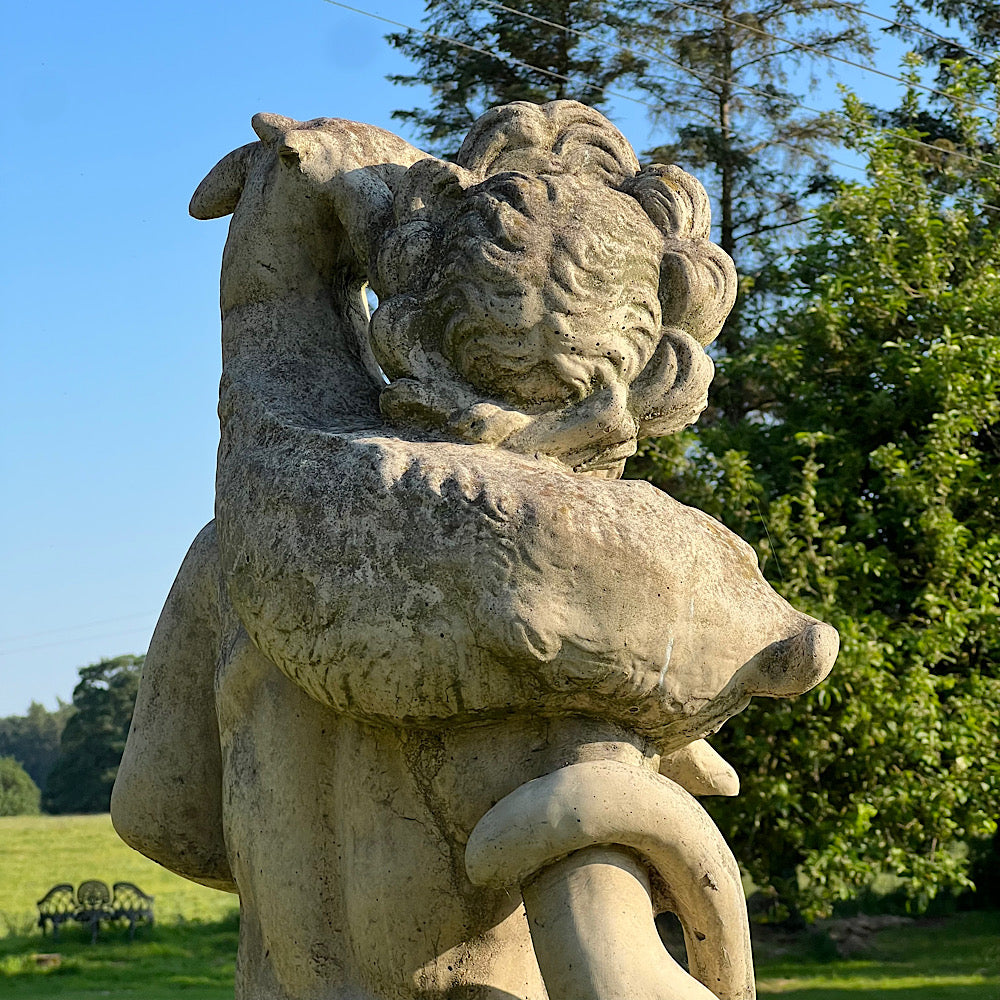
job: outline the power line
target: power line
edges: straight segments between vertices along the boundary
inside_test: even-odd
[[[984,209],[1000,212],[999,206],[967,196],[956,194],[949,195],[954,201],[964,203]],[[825,155],[821,159],[835,165],[862,173],[867,173],[867,168]],[[897,134],[893,138],[909,142],[913,142],[946,155],[954,155],[933,145],[919,142]],[[794,151],[800,151],[799,147],[794,146],[784,140],[776,140],[777,144],[786,146]],[[796,221],[801,222],[815,218],[818,216],[812,215]],[[778,228],[797,223],[784,223],[772,228]],[[976,161],[985,163],[989,166],[996,166],[983,161]],[[753,234],[742,234],[741,238]],[[879,131],[886,132],[889,130],[881,129]]]
[[[906,31],[918,34],[953,47],[990,62],[995,61],[999,55],[995,52],[991,53],[972,47],[964,45],[916,25],[906,24],[902,22],[873,13],[860,4],[845,3],[840,0],[828,0],[832,5],[857,13],[886,24],[898,27]]]
[[[608,47],[607,41],[593,34],[552,21],[506,5],[496,0],[479,0],[486,5],[570,34],[596,43]],[[636,47],[639,53],[649,55],[656,59],[683,71],[690,72],[695,76],[699,74],[675,60],[656,50],[645,47]],[[635,56],[635,51],[621,46],[615,46],[616,51]],[[709,76],[722,82],[722,78]]]
[[[682,0],[668,0],[676,7],[680,7],[751,32],[807,52],[813,53],[856,69],[871,73],[904,85],[925,91],[957,103],[989,112],[994,117],[997,113],[997,108],[974,101],[957,97],[939,89],[914,81],[908,81],[903,78],[849,59],[829,53],[818,47],[789,39],[704,8],[697,7]]]
[[[450,37],[444,36],[391,19],[360,8],[353,7],[338,0],[322,0],[324,2],[431,39],[489,56],[566,82],[573,82],[571,78],[512,57],[503,55]],[[490,0],[482,0],[490,5],[504,9],[518,16],[536,21],[560,30],[591,39],[596,37],[558,23],[546,20]],[[603,86],[584,82],[583,86],[590,90],[621,98],[645,107],[658,114],[663,111],[659,105],[615,91]],[[800,153],[800,148],[784,140],[778,140],[777,143]],[[826,157],[829,161],[856,170],[862,168]],[[685,69],[682,64],[677,63],[678,68]],[[619,47],[619,51],[631,51]]]
[[[487,5],[608,47],[607,42],[597,36],[514,8],[495,0],[481,0]],[[945,153],[993,170],[1000,170],[997,164],[955,150],[945,151],[931,143],[896,133],[895,137],[900,141],[912,145],[929,149],[939,155]],[[672,59],[653,49],[638,46],[637,51],[692,75],[704,82],[712,81],[722,83],[731,82],[709,72],[701,72]],[[833,116],[843,121],[850,121],[842,113],[825,111],[807,106],[795,98],[789,97],[784,102],[811,114]],[[733,93],[743,93],[774,100],[776,95],[746,85],[735,84]],[[636,51],[616,45],[615,50],[634,57]],[[829,162],[855,169],[862,169],[825,156]],[[784,141],[779,142],[792,150],[802,152],[801,148]],[[421,29],[407,28],[418,33],[423,33]],[[530,67],[542,72],[548,72],[538,67]],[[638,101],[648,107],[653,107],[647,102]],[[656,107],[654,111],[661,112],[662,108]],[[739,132],[733,131],[734,135],[740,136]],[[890,130],[879,129],[885,133]],[[606,90],[595,86],[597,90]]]
[[[143,613],[137,613],[89,622],[78,625],[64,626],[42,630],[37,632],[0,638],[0,645],[74,631],[78,631],[95,627],[143,618],[149,619],[156,616],[156,612],[147,612]]]
[[[730,80],[707,71],[700,71],[668,56],[656,49],[638,45],[633,49],[615,45],[615,50],[624,54],[634,56],[637,52],[650,57],[655,61],[671,66],[704,82],[714,82],[731,86],[734,94],[747,94],[773,100],[778,99],[789,105],[814,114],[824,114],[828,113],[804,105],[798,99],[761,90],[745,84],[735,84]],[[608,47],[608,43],[596,35],[552,21],[506,5],[496,0],[479,0],[484,4],[516,15],[596,43]]]
[[[18,655],[32,651],[77,643],[88,642],[88,643],[103,642],[118,636],[130,635],[142,633],[147,636],[151,633],[148,628],[135,627],[117,632],[98,636],[56,640],[52,642],[38,644],[17,649],[10,649],[0,650],[0,656],[9,656]]]
[[[511,56],[504,55],[446,36],[441,35],[400,22],[366,10],[354,7],[336,0],[322,0],[326,3],[420,35],[438,41],[491,57],[498,60],[525,68],[568,83],[574,82],[570,77],[531,64]],[[587,89],[603,93],[644,106],[653,110],[658,110],[657,106],[627,94],[621,93],[599,85],[582,82]]]
[[[791,96],[786,98],[743,84],[733,84],[728,80],[710,72],[697,70],[678,61],[655,49],[638,45],[634,50],[621,46],[615,46],[616,51],[633,56],[637,53],[649,56],[656,62],[661,62],[691,75],[704,82],[716,82],[733,86],[734,92],[764,97],[770,100],[777,98],[792,106],[817,114],[824,113],[807,107]],[[596,35],[552,21],[506,5],[496,0],[480,0],[484,4],[516,15],[596,43],[608,47],[608,43]]]
[[[344,3],[339,0],[322,0],[326,3],[428,38],[501,60],[565,82],[573,82],[569,77],[515,58],[498,54],[490,50],[406,24]],[[1000,170],[998,165],[956,150],[943,150],[941,147],[894,132],[894,138],[905,143],[930,150],[939,156],[953,156],[995,171]],[[499,3],[495,0],[482,0],[488,4],[505,9],[514,14],[543,23],[557,29],[591,39],[596,37],[554,22],[545,20]],[[647,101],[595,84],[583,82],[587,89],[623,99],[661,113],[662,108]],[[788,103],[814,114],[833,115],[845,121],[849,120],[839,112],[825,112],[811,108],[791,98]],[[829,162],[864,173],[864,168],[829,157],[821,157]],[[783,140],[776,140],[776,144],[782,145],[797,152],[802,152],[801,148]],[[956,195],[955,200],[978,204],[974,199]],[[681,66],[684,70],[702,78],[695,70]],[[984,208],[1000,210],[997,206],[982,204]],[[740,88],[753,93],[764,94],[751,88]],[[878,129],[887,134],[889,129]],[[628,53],[628,49],[619,48],[619,50]],[[765,95],[772,99],[775,95]],[[740,136],[735,130],[733,135]]]

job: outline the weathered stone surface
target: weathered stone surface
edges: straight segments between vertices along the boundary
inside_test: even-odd
[[[756,694],[790,698],[823,679],[837,652],[836,632],[789,607],[763,580],[751,549],[715,521],[647,485],[616,479],[638,436],[680,429],[703,408],[712,365],[704,351],[730,308],[736,281],[730,260],[709,242],[708,201],[699,183],[673,166],[640,168],[629,145],[600,114],[571,102],[499,107],[477,122],[454,165],[434,160],[383,130],[329,118],[301,124],[272,114],[254,117],[258,140],[224,157],[197,189],[190,209],[200,219],[233,213],[222,269],[223,371],[216,515],[187,556],[154,636],[111,809],[125,840],[186,877],[240,893],[242,918],[236,994],[242,998],[489,996],[743,998],[754,995],[745,912],[734,859],[690,794],[736,793],[738,778],[702,741]],[[678,968],[655,941],[653,905],[677,910],[688,933],[692,976]],[[365,284],[380,296],[369,331]],[[492,849],[508,860],[482,867]]]

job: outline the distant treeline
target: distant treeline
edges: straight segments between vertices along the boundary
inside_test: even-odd
[[[41,809],[51,814],[108,812],[111,792],[129,728],[144,656],[124,655],[81,668],[71,704],[60,701],[54,712],[33,701],[25,714],[0,718],[0,758],[13,759],[40,792]],[[37,811],[39,798],[8,761],[0,771],[0,815]]]

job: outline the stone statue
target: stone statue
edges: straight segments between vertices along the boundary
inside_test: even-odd
[[[709,241],[709,202],[700,184],[675,166],[640,167],[626,139],[596,111],[564,100],[540,107],[519,103],[491,110],[475,124],[454,163],[440,162],[378,128],[330,118],[301,123],[267,113],[253,118],[259,140],[230,153],[202,181],[190,206],[198,219],[233,214],[222,266],[223,367],[216,514],[187,554],[154,634],[111,807],[116,829],[136,849],[191,880],[240,894],[241,921],[236,994],[242,1000],[469,998],[544,1000],[733,1000],[755,996],[745,903],[735,860],[694,795],[736,793],[736,774],[703,740],[757,695],[794,697],[824,678],[837,655],[836,631],[794,610],[765,583],[751,548],[714,520],[646,484],[618,478],[639,437],[682,429],[703,409],[713,366],[705,351],[734,301],[733,263]],[[688,972],[659,945],[653,914],[672,909],[685,927]],[[369,316],[366,285],[380,303]]]

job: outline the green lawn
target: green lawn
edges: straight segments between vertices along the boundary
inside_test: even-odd
[[[865,1000],[884,997],[893,1000],[1000,1000],[1000,912],[975,912],[959,914],[943,920],[923,921],[878,932],[864,957],[823,961],[809,958],[807,941],[787,955],[757,962],[758,992],[762,995],[779,995],[788,1000]]]
[[[99,997],[129,997],[156,1000],[179,997],[189,1000],[220,1000],[231,998],[237,940],[238,897],[197,885],[175,875],[126,846],[114,832],[108,815],[68,816],[0,817],[0,997],[94,1000]],[[135,942],[129,944],[123,927],[102,928],[99,944],[91,946],[88,932],[73,925],[63,925],[58,944],[38,933],[36,903],[54,883],[75,884],[92,877],[108,882],[131,881],[155,897],[156,927],[137,929]],[[35,956],[58,952],[59,967],[44,967]]]
[[[236,913],[221,921],[175,923],[137,931],[136,941],[128,944],[125,931],[115,928],[104,930],[97,945],[89,944],[89,935],[79,928],[64,928],[57,945],[38,936],[10,936],[0,941],[0,996],[30,1000],[95,1000],[99,997],[130,998],[137,1000],[232,1000],[238,923]],[[59,956],[60,965],[46,968],[38,962],[55,951]]]
[[[64,882],[76,885],[87,879],[99,879],[111,885],[114,881],[130,881],[155,898],[156,919],[167,924],[176,920],[219,920],[239,906],[237,896],[197,885],[177,876],[129,848],[115,834],[108,814],[83,816],[0,817],[0,934],[25,932],[37,919],[36,902],[55,884]]]
[[[100,997],[152,1000],[222,1000],[231,997],[237,939],[236,897],[195,885],[177,877],[132,851],[116,838],[107,816],[0,818],[0,997],[22,1000],[95,1000]],[[916,923],[879,932],[863,959],[818,961],[816,945],[806,938],[786,944],[781,954],[762,946],[757,966],[759,994],[800,1000],[1000,1000],[1000,913],[966,913],[941,921]],[[122,928],[102,929],[101,940],[93,947],[84,929],[64,925],[58,945],[34,930],[35,903],[52,884],[97,877],[106,881],[129,880],[156,897],[157,927],[140,929],[130,945]],[[58,966],[45,966],[44,955],[58,952]]]

